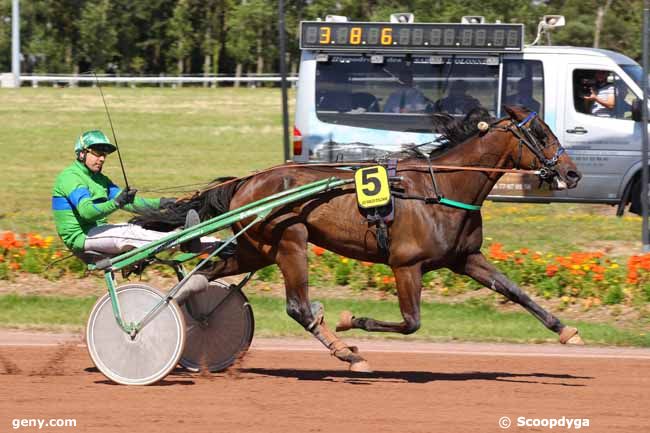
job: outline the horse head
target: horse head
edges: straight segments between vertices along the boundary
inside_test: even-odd
[[[520,106],[503,106],[509,117],[509,123],[504,127],[514,135],[516,148],[513,154],[513,161],[516,168],[526,168],[539,171],[542,179],[550,184],[552,189],[558,190],[575,188],[582,175],[557,138],[550,128],[536,113]]]

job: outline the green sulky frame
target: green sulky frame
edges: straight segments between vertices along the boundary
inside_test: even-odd
[[[340,179],[336,177],[330,177],[301,186],[280,192],[230,211],[205,221],[197,225],[181,231],[173,233],[159,240],[150,243],[142,247],[134,249],[112,258],[102,260],[94,264],[89,265],[89,270],[103,270],[115,319],[121,329],[133,339],[142,328],[167,304],[172,300],[175,295],[191,276],[244,232],[267,217],[275,208],[310,197],[346,184],[354,183],[354,179]],[[182,279],[170,290],[166,297],[159,302],[140,321],[127,323],[123,319],[115,288],[114,272],[141,261],[155,257],[158,253],[180,245],[186,241],[225,229],[235,223],[252,217],[255,218],[241,230],[232,236],[200,262],[196,267],[189,272],[184,274]],[[182,254],[174,261],[181,262],[194,258],[197,254]],[[239,288],[247,281],[250,275],[239,284]]]

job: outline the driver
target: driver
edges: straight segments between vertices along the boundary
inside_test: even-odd
[[[177,201],[172,198],[149,199],[136,197],[137,190],[129,188],[122,190],[101,172],[108,155],[117,150],[104,133],[98,130],[91,130],[80,135],[75,144],[75,161],[57,175],[52,194],[52,207],[57,233],[68,248],[77,255],[81,255],[86,251],[93,251],[109,255],[116,255],[128,250],[143,246],[168,235],[170,233],[147,230],[137,225],[126,223],[108,225],[107,216],[119,209],[135,212],[139,209],[157,209]],[[195,284],[207,289],[207,279],[197,274],[198,278],[185,284],[190,290]],[[187,226],[200,222],[195,210],[188,218]],[[203,241],[213,242],[217,239],[204,237],[199,242],[198,248],[195,242],[190,244],[194,249],[200,249]]]

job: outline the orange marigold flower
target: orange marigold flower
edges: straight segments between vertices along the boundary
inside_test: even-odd
[[[29,247],[33,247],[38,248],[42,248],[46,247],[46,243],[45,241],[40,235],[36,234],[28,233],[27,238]]]
[[[606,270],[605,268],[599,265],[593,265],[591,269],[594,273],[599,274],[601,274],[605,272]]]
[[[559,269],[557,266],[553,265],[547,265],[546,270],[546,275],[550,277],[554,276],[558,271]]]
[[[361,265],[365,267],[370,267],[374,264],[372,262],[362,261],[361,260]]]
[[[14,233],[9,231],[4,231],[0,240],[0,247],[6,249],[11,249],[16,241],[16,238]]]
[[[19,270],[21,266],[20,264],[15,262],[11,262],[9,265],[9,268],[14,271],[15,271]]]
[[[597,281],[603,281],[604,279],[604,275],[602,274],[595,274],[593,277],[594,280]]]
[[[488,253],[491,258],[497,260],[504,260],[508,259],[508,254],[503,251],[502,248],[503,245],[499,243],[494,243],[490,245]]]
[[[312,248],[312,252],[317,256],[319,256],[323,255],[326,250],[324,248],[314,245]]]
[[[522,248],[521,247],[520,252],[523,255],[527,255],[529,253],[529,249],[527,248]]]

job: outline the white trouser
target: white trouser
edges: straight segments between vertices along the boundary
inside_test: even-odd
[[[122,224],[108,224],[95,227],[89,230],[84,245],[84,250],[95,251],[111,255],[118,254],[131,249],[140,247],[169,235],[171,233],[148,230],[133,224],[124,223]],[[201,238],[202,246],[219,241],[213,237],[206,236]]]

